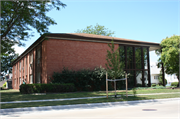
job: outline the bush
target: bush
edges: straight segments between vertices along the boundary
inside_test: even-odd
[[[6,81],[3,85],[3,87],[6,87],[7,83]]]
[[[142,87],[142,84],[138,84],[140,83],[136,84],[136,87]]]
[[[62,84],[56,83],[52,84],[52,83],[50,84],[24,84],[20,85],[20,89],[19,89],[21,93],[25,94],[36,93],[42,93],[49,92],[58,93],[67,92],[71,92],[75,91],[75,89],[74,84]]]
[[[178,87],[179,82],[173,82],[172,81],[171,86],[175,86]]]
[[[96,68],[93,70],[85,69],[77,71],[69,70],[65,68],[63,70],[61,73],[55,72],[54,73],[52,77],[53,77],[52,83],[73,83],[77,91],[92,91],[105,90],[106,83],[105,78],[106,80],[106,73],[105,69],[100,67],[101,68]],[[109,89],[112,89],[112,86],[110,82],[109,85]]]
[[[157,85],[155,84],[151,84],[151,87],[155,87]]]

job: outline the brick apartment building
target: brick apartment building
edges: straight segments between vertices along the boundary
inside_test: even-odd
[[[150,81],[150,72],[149,55],[149,51],[155,50],[160,48],[160,45],[157,43],[148,42],[132,40],[120,38],[97,35],[80,33],[61,33],[57,34],[51,33],[49,34],[44,34],[38,39],[17,58],[13,63],[13,67],[12,74],[13,72],[12,82],[12,86],[14,89],[18,89],[20,84],[25,80],[27,84],[38,83],[49,83],[52,76],[53,72],[61,72],[63,69],[65,67],[69,69],[77,70],[89,68],[90,69],[101,66],[105,68],[107,49],[109,49],[108,45],[113,39],[115,44],[115,48],[120,47],[120,54],[121,60],[125,65],[124,70],[132,74],[128,79],[128,83],[129,87],[137,85],[137,80],[141,80],[142,86],[150,86],[151,82]],[[146,79],[147,84],[148,85],[144,84]]]

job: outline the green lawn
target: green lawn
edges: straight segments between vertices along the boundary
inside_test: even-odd
[[[17,90],[2,90],[0,91],[1,95],[1,102],[15,101],[32,100],[50,99],[56,99],[69,98],[86,97],[103,96],[107,95],[106,94],[106,92],[104,91],[86,92],[81,92],[65,93],[59,93],[55,94],[49,93],[45,95],[40,95],[26,94],[22,94]],[[180,89],[176,89],[172,90],[173,89],[140,89],[142,90],[137,90],[137,94],[155,93],[167,93],[180,92]],[[123,90],[118,90],[117,93],[118,95],[125,94],[125,91]],[[108,95],[114,95],[114,91],[109,91]],[[133,90],[128,90],[128,94],[133,94],[132,91]]]
[[[1,104],[1,108],[3,109],[8,108],[16,108],[29,107],[33,107],[50,106],[64,105],[77,104],[83,104],[94,103],[111,102],[128,101],[137,100],[141,100],[156,99],[171,98],[180,97],[180,95],[178,94],[165,94],[163,95],[152,95],[136,96],[129,96],[128,98],[124,97],[122,99],[120,98],[113,98],[111,97],[107,99],[107,98],[91,99],[83,99],[79,100],[63,101],[55,101],[39,102],[25,103],[9,104]]]

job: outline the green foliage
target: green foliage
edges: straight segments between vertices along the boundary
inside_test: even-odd
[[[134,88],[132,89],[133,91],[134,96],[136,96],[137,92],[135,91],[138,89]]]
[[[93,70],[85,69],[77,71],[69,70],[65,68],[63,70],[61,73],[55,72],[54,73],[52,77],[53,77],[52,83],[72,83],[74,84],[77,91],[90,91],[105,90],[105,86],[106,72],[104,68],[100,67],[101,68],[96,68]],[[112,88],[111,84],[110,83],[109,86],[111,90]]]
[[[157,84],[152,84],[151,87],[155,87],[156,85]]]
[[[180,82],[173,82],[172,81],[171,86],[176,86],[177,87],[179,83]]]
[[[161,41],[161,44],[160,44],[162,48],[161,50],[156,50],[156,54],[160,55],[159,62],[159,67],[162,61],[164,66],[165,72],[165,73],[169,74],[173,75],[171,74],[176,74],[179,80],[179,58],[180,48],[179,50],[180,42],[180,36],[174,35],[173,36],[169,38],[167,37]]]
[[[60,1],[58,0],[33,1],[17,1],[13,0],[15,1],[1,1],[1,34],[0,32],[1,38],[1,58],[7,59],[9,58],[8,62],[11,60],[10,55],[15,54],[13,47],[15,45],[21,46],[25,45],[21,42],[27,40],[32,36],[32,29],[36,29],[38,33],[42,34],[48,32],[48,26],[57,24],[54,20],[45,14],[54,8],[57,10],[60,10],[60,7],[64,7],[67,6]],[[5,67],[2,71],[6,70]],[[9,67],[8,65],[9,63],[6,65]]]
[[[120,62],[119,47],[117,47],[119,48],[115,50],[115,48],[113,40],[111,42],[111,46],[109,43],[108,45],[110,49],[111,50],[107,50],[106,61],[107,59],[106,68],[108,73],[108,77],[111,77],[113,79],[117,79],[119,77],[124,77],[125,75],[125,73],[123,69],[124,65],[124,64]]]
[[[92,25],[88,26],[84,29],[80,30],[77,30],[76,33],[84,33],[93,34],[107,36],[111,36],[115,33],[110,30],[107,29],[109,28],[105,28],[105,27],[98,24],[95,24],[97,25],[93,27]]]
[[[7,83],[6,81],[3,85],[3,87],[6,87]]]
[[[138,84],[140,83],[136,84],[136,87],[142,87],[142,84]]]
[[[12,73],[12,61],[14,61],[18,56],[18,54],[17,54],[12,53],[11,55],[10,50],[8,53],[10,54],[3,54],[5,55],[1,57],[1,70],[2,72],[6,72],[9,71],[9,73]]]
[[[50,83],[51,84],[22,84],[20,85],[20,89],[19,89],[22,94],[26,94],[37,93],[42,93],[49,92],[58,93],[67,92],[71,92],[75,91],[75,89],[74,84],[69,84],[71,83],[67,84],[63,84],[55,83],[54,84]]]

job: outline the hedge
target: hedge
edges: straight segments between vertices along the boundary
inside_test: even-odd
[[[151,84],[151,87],[155,87],[157,85],[155,84]]]
[[[37,93],[42,93],[51,92],[55,93],[70,92],[74,92],[75,90],[74,84],[69,84],[71,83],[67,84],[63,84],[53,83],[55,84],[49,83],[51,84],[24,84],[20,85],[20,89],[19,89],[22,94],[26,94]]]
[[[179,82],[173,82],[172,81],[171,86],[175,86],[178,87]]]
[[[106,70],[103,68],[99,67],[92,70],[88,69],[84,69],[77,71],[70,70],[66,68],[64,68],[62,72],[54,72],[53,76],[52,77],[52,83],[73,83],[75,87],[76,91],[94,91],[105,90],[106,88]],[[109,90],[112,90],[113,88],[113,83],[108,82],[110,83],[108,83]],[[118,89],[118,85],[117,83],[117,87]]]

